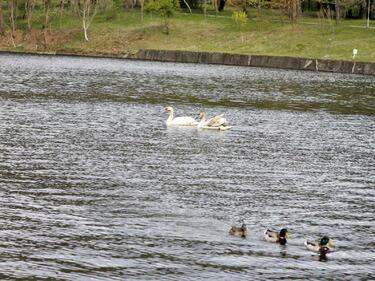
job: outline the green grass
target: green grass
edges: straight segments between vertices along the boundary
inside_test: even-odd
[[[163,34],[161,29],[162,19],[154,15],[146,15],[142,23],[139,11],[121,12],[107,11],[96,16],[89,30],[89,42],[84,41],[79,19],[68,11],[62,21],[56,12],[51,17],[51,38],[57,37],[47,46],[47,51],[60,51],[91,54],[124,54],[146,48],[169,50],[181,50],[236,53],[242,54],[267,55],[351,60],[352,48],[359,49],[357,60],[375,62],[375,28],[365,29],[365,20],[346,20],[337,25],[331,20],[324,20],[317,18],[303,18],[293,25],[277,12],[270,10],[264,10],[259,16],[254,9],[250,11],[250,20],[240,31],[231,18],[231,10],[227,9],[224,13],[217,16],[211,10],[209,16],[205,17],[201,14],[180,14],[171,19],[170,35]],[[17,41],[17,50],[34,51],[34,44],[28,44],[27,39]],[[5,41],[0,38],[0,50],[16,50]],[[17,25],[25,29],[25,23],[21,21]],[[40,29],[41,24],[37,22],[33,26]],[[41,19],[41,15],[36,14],[34,19]],[[375,27],[373,20],[370,25]]]

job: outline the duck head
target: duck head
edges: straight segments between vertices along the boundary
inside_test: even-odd
[[[284,228],[280,230],[279,237],[279,242],[281,245],[285,245],[287,243],[287,239],[285,238],[288,238],[288,230],[285,228]]]
[[[288,236],[288,230],[286,228],[282,228],[284,229],[281,229],[279,234],[281,238],[282,237],[288,238],[289,234]]]
[[[237,236],[241,236],[242,238],[246,238],[247,232],[247,227],[244,221],[242,219],[242,223],[241,227],[232,226],[232,227],[229,232],[229,234]]]
[[[330,241],[329,237],[325,236],[323,236],[320,241],[320,246],[323,246],[321,247],[327,246],[327,243],[328,245]]]

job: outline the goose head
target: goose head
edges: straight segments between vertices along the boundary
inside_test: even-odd
[[[200,112],[199,115],[199,119],[201,120],[205,118],[206,117],[206,113],[204,112]]]
[[[174,111],[172,107],[170,106],[168,106],[164,108],[166,112],[172,113],[171,112],[173,113]]]

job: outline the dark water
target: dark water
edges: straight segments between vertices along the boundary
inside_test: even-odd
[[[102,59],[0,55],[0,279],[16,280],[324,280],[375,280],[375,78],[321,73],[181,64],[169,64]],[[199,131],[195,129],[167,129],[165,125],[166,115],[163,111],[165,104],[174,106],[178,115],[194,115],[204,109],[209,115],[225,113],[233,128],[225,132]],[[325,234],[332,236],[336,249],[324,262],[303,247],[304,239],[316,239]],[[266,227],[288,227],[291,235],[286,249],[263,241],[262,233]],[[227,235],[231,224],[236,224],[244,218],[251,232],[247,240]]]

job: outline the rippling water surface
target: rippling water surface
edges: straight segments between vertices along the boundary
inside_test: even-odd
[[[0,55],[0,279],[101,280],[309,280],[322,279],[349,280],[375,280],[375,77],[218,66],[140,62],[121,60],[57,57]],[[177,115],[196,115],[203,109],[210,115],[225,113],[233,128],[224,132],[200,131],[193,129],[166,128],[164,105],[174,105]],[[334,238],[335,250],[324,262],[303,247],[304,240],[317,238],[325,234]],[[262,233],[266,227],[288,227],[291,236],[286,248],[263,241]],[[228,236],[228,229],[243,218],[251,231],[246,239]]]

